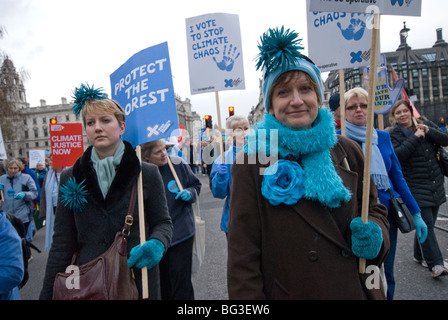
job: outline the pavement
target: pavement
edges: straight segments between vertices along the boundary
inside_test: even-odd
[[[224,200],[213,198],[208,183],[208,177],[198,176],[203,184],[199,199],[201,218],[205,220],[206,230],[206,245],[204,261],[198,273],[192,275],[192,279],[195,291],[196,300],[228,300],[226,280],[227,248],[227,242],[225,234],[220,229],[221,212],[224,204]],[[395,266],[396,287],[395,300],[446,300],[448,296],[448,276],[436,279],[432,278],[431,274],[427,269],[412,261],[412,256],[414,232],[407,234],[399,234]],[[29,265],[30,278],[27,284],[20,292],[22,300],[37,300],[42,286],[48,252],[43,251],[45,239],[45,228],[41,228],[36,234],[33,243],[42,250],[42,254],[32,250],[33,259]],[[437,225],[447,231],[436,229],[439,244],[446,262],[448,262],[448,209],[444,203],[439,212],[440,216]]]

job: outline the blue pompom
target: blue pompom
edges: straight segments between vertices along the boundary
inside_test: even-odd
[[[261,44],[257,44],[260,51],[257,57],[258,61],[256,67],[258,71],[261,67],[267,73],[280,67],[284,68],[290,64],[294,64],[297,58],[301,58],[305,57],[298,51],[305,49],[301,44],[302,39],[299,39],[297,33],[288,29],[285,31],[283,25],[280,30],[278,28],[274,29],[270,29],[261,36]]]
[[[60,187],[61,195],[60,199],[64,207],[68,207],[72,210],[80,212],[84,210],[87,203],[86,197],[88,193],[85,189],[84,180],[79,184],[76,183],[76,179],[73,177],[68,179],[64,185]]]
[[[106,99],[107,95],[103,92],[102,93],[103,88],[94,89],[94,86],[91,87],[87,84],[80,84],[82,85],[74,90],[72,97],[74,100],[75,105],[72,109],[75,115],[79,116],[87,101],[92,99],[101,100]]]

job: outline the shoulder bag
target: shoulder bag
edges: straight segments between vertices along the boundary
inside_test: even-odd
[[[436,154],[438,161],[440,167],[443,174],[443,175],[448,177],[448,153],[443,147],[439,146],[437,150],[437,154]]]
[[[136,185],[133,186],[128,212],[125,219],[125,223],[122,231],[116,234],[114,242],[107,251],[95,259],[83,265],[79,266],[72,265],[70,268],[71,273],[67,272],[58,273],[55,279],[53,289],[53,300],[134,300],[138,299],[138,293],[133,273],[127,264],[128,254],[127,245],[131,227],[133,223],[133,215],[136,198]],[[72,264],[76,261],[77,253],[75,253],[72,260]]]
[[[389,188],[389,192],[391,197],[390,202],[390,206],[389,213],[397,226],[402,233],[408,233],[415,229],[415,224],[412,215],[406,205],[401,198],[396,198],[392,190]]]

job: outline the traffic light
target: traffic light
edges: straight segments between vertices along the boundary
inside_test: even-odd
[[[230,107],[229,108],[229,117],[234,115],[234,107],[232,106]]]
[[[212,117],[210,115],[206,115],[205,118],[205,124],[206,128],[212,129]]]
[[[53,124],[57,124],[57,119],[55,118],[51,118],[50,120],[50,124],[55,125]]]

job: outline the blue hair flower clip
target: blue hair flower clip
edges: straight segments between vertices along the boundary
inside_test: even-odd
[[[61,193],[61,201],[64,207],[68,207],[72,210],[81,212],[85,209],[87,202],[85,197],[89,194],[85,189],[86,186],[82,184],[84,184],[85,180],[78,184],[76,183],[76,179],[73,177],[68,179],[66,183],[60,188]]]
[[[87,84],[81,84],[81,86],[75,89],[72,96],[75,104],[72,109],[75,115],[79,116],[87,101],[92,99],[101,100],[108,98],[106,93],[102,92],[103,88],[94,89],[94,86],[91,87]]]
[[[258,71],[261,67],[267,74],[279,67],[285,68],[290,64],[294,64],[297,58],[305,58],[299,51],[305,49],[301,44],[302,39],[297,38],[299,34],[289,29],[285,30],[283,25],[280,29],[276,28],[274,29],[270,29],[260,37],[261,43],[257,44],[260,52],[257,56],[258,60],[256,67]]]

